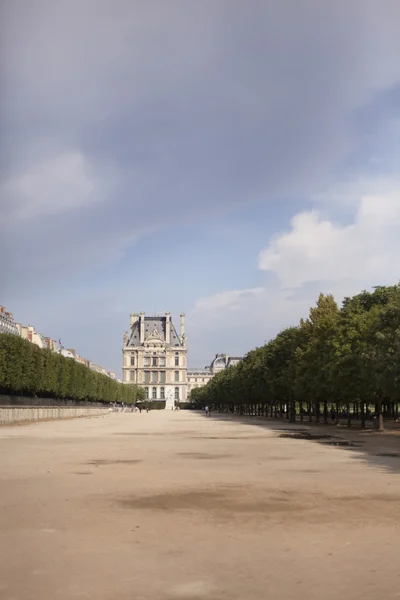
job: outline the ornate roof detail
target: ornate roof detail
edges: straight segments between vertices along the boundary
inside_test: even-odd
[[[184,340],[180,339],[171,318],[167,320],[166,316],[144,316],[144,340],[146,341],[151,338],[159,340],[166,344],[166,333],[167,325],[169,328],[169,337],[170,339],[169,346],[174,347],[182,347],[186,345],[186,335]],[[131,326],[128,338],[127,346],[134,347],[144,345],[140,343],[140,319]]]

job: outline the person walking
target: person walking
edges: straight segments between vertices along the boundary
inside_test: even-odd
[[[206,417],[207,416],[209,416],[209,409],[208,404],[205,408]]]

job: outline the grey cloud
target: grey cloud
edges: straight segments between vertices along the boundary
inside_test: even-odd
[[[28,275],[61,272],[73,251],[82,266],[104,258],[115,259],[140,236],[175,222],[199,218],[207,211],[226,211],[253,201],[278,201],[287,194],[303,196],[320,188],[358,142],[348,123],[352,113],[400,79],[400,43],[396,28],[400,15],[399,3],[389,0],[378,3],[357,0],[328,4],[313,0],[280,3],[254,0],[250,3],[232,0],[215,2],[99,0],[59,2],[2,2],[1,127],[2,180],[6,188],[10,178],[23,177],[28,169],[69,152],[81,153],[90,166],[95,191],[103,198],[101,204],[71,207],[70,214],[43,216],[31,225],[10,224],[2,232],[2,243],[8,244],[18,227],[20,243],[12,246],[11,266]],[[67,229],[72,233],[72,248],[57,242]],[[31,252],[45,235],[52,256],[42,246]],[[26,202],[35,202],[32,189],[27,191]],[[1,199],[6,207],[10,198]]]

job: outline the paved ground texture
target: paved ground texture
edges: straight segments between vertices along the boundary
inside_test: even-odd
[[[207,418],[194,412],[113,413],[102,417],[0,428],[0,599],[5,600],[66,600],[88,598],[99,600],[275,600],[400,599],[400,437],[393,434],[349,433],[330,428],[310,429],[247,419],[239,420],[217,415]],[[329,437],[315,441],[291,438],[311,432],[339,436],[354,446],[331,445]]]

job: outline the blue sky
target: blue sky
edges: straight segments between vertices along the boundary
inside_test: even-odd
[[[130,0],[6,1],[1,4],[0,179],[0,250],[3,257],[0,299],[18,318],[107,368],[120,371],[122,337],[132,312],[172,312],[177,323],[180,312],[186,312],[190,366],[205,366],[218,351],[241,355],[307,314],[320,291],[334,293],[338,300],[363,288],[399,281],[400,244],[400,37],[397,32],[400,13],[398,0],[340,0],[334,4],[311,0],[276,2],[266,0],[140,1]]]

